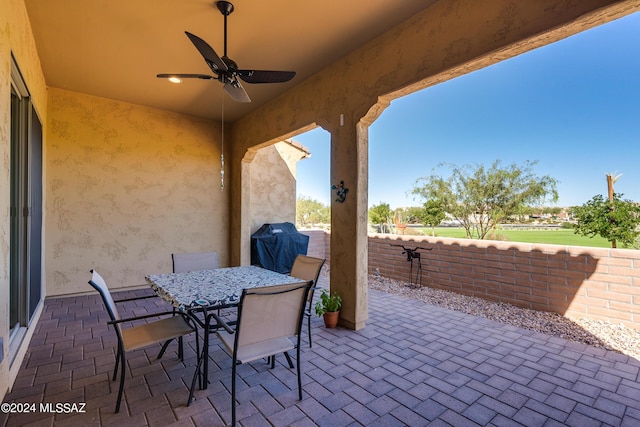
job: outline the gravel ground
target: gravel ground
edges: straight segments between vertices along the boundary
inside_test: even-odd
[[[369,288],[400,295],[434,305],[482,317],[514,326],[547,334],[605,349],[616,351],[640,360],[640,331],[619,324],[582,318],[569,319],[555,313],[543,312],[520,308],[509,304],[490,302],[479,298],[460,295],[452,292],[424,287],[411,287],[405,282],[369,275]]]

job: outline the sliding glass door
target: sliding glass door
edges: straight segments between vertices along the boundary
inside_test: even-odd
[[[9,296],[10,346],[12,350],[19,344],[20,338],[26,329],[42,298],[41,264],[42,260],[42,125],[30,100],[28,91],[15,62],[12,62],[11,110],[10,216],[10,269],[9,273],[10,289]]]

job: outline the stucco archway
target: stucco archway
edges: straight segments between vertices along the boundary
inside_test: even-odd
[[[288,222],[295,223],[296,187],[296,176],[297,162],[310,154],[304,147],[292,140],[285,140],[270,145],[251,148],[247,152],[242,162],[243,174],[247,179],[243,183],[242,193],[247,197],[248,216],[250,221],[249,229],[251,233],[255,232],[262,224]]]
[[[350,190],[344,204],[332,201],[331,287],[344,293],[344,311],[341,321],[344,326],[357,329],[363,326],[367,316],[366,297],[367,247],[368,127],[391,100],[490,65],[539,47],[546,45],[638,10],[640,6],[632,1],[613,3],[595,0],[569,3],[556,0],[520,3],[504,2],[480,3],[463,0],[454,2],[438,2],[391,31],[377,38],[296,87],[268,105],[234,123],[234,149],[237,154],[233,159],[239,163],[251,141],[272,139],[277,135],[288,134],[310,122],[318,123],[331,134],[331,184],[343,183]],[[233,223],[231,233],[231,258],[248,252],[243,249],[244,241],[236,242],[238,228],[245,234],[244,218],[240,218],[241,223]],[[232,199],[232,205],[245,203],[239,199]],[[236,179],[245,179],[239,173]]]

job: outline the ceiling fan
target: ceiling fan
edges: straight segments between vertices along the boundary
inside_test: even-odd
[[[188,37],[202,56],[214,75],[200,74],[157,74],[158,78],[166,78],[178,82],[183,78],[215,79],[223,83],[224,89],[231,98],[238,102],[252,102],[238,79],[250,84],[263,83],[276,83],[287,82],[295,76],[297,72],[291,71],[257,70],[239,69],[237,63],[227,56],[227,18],[234,10],[234,6],[229,1],[217,1],[216,6],[224,17],[224,53],[221,58],[210,45],[199,37],[186,31],[185,32]]]

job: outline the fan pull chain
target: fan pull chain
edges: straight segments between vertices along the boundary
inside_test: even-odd
[[[224,189],[224,173],[225,175],[224,168],[224,95],[222,96],[222,100],[221,129],[221,156],[220,160],[221,162],[220,169],[221,191],[225,190]]]

